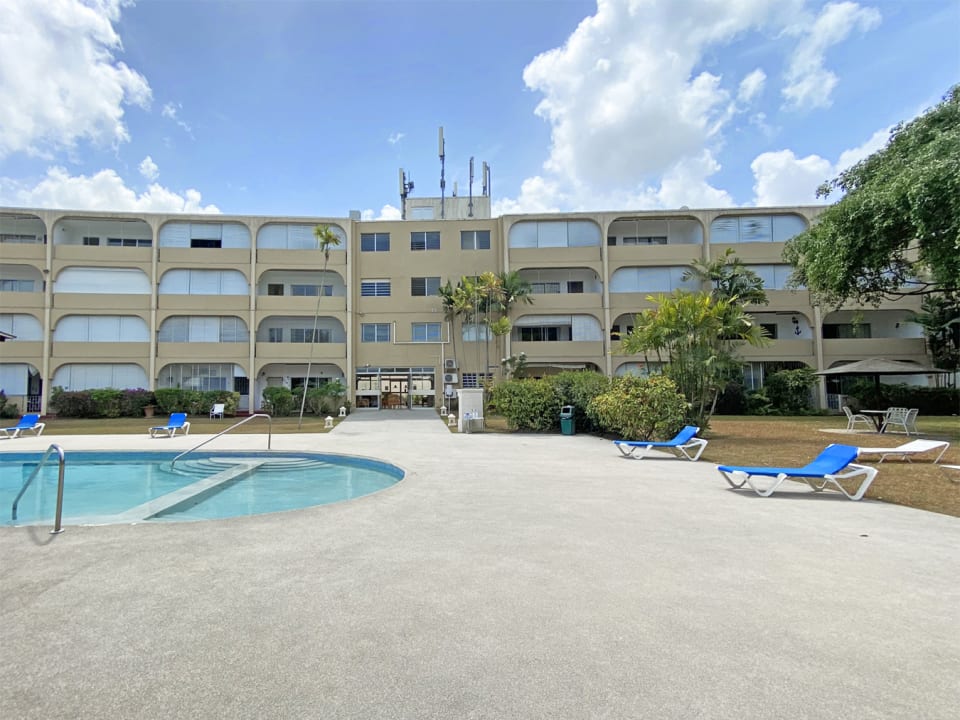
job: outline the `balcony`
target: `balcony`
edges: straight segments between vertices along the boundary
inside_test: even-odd
[[[302,363],[310,360],[319,361],[344,360],[346,356],[346,343],[314,343],[311,356],[310,343],[281,343],[257,342],[255,347],[256,359],[261,360],[279,361],[291,363]]]
[[[744,263],[755,264],[780,264],[784,262],[783,258],[784,242],[753,242],[751,243],[710,243],[710,258],[722,258],[729,247]]]
[[[76,342],[54,341],[52,345],[51,356],[59,361],[72,362],[84,362],[90,359],[111,360],[132,360],[145,362],[150,353],[150,346],[148,342]]]
[[[519,270],[526,267],[537,268],[547,268],[568,267],[572,265],[588,267],[599,273],[601,269],[601,246],[574,247],[513,248],[509,250],[509,264],[511,270]]]
[[[548,361],[575,362],[589,362],[602,365],[605,351],[603,341],[571,341],[549,342],[534,342],[512,341],[510,345],[510,353],[515,356],[522,352],[526,354],[528,362],[534,363]]]
[[[256,249],[256,259],[261,271],[266,266],[282,268],[296,267],[302,269],[315,269],[319,270],[323,268],[324,258],[323,254],[319,249],[301,250],[275,249]],[[346,250],[331,250],[327,269],[346,268]]]
[[[769,301],[768,305],[753,305],[747,306],[747,311],[754,314],[773,311],[802,313],[802,309],[811,308],[809,292],[805,289],[799,289],[795,291],[783,290],[769,290],[765,291]]]
[[[313,314],[318,309],[318,298],[309,296],[278,296],[258,295],[256,299],[256,308],[258,312],[274,314],[305,313]],[[319,298],[319,309],[321,314],[329,314],[346,311],[346,296],[331,296]]]
[[[529,295],[534,305],[524,307],[528,308],[525,312],[531,312],[530,308],[535,308],[537,312],[566,311],[602,312],[602,293],[541,293]]]
[[[159,250],[159,261],[165,265],[164,269],[175,267],[230,267],[243,270],[246,275],[250,265],[252,251],[248,248],[184,248],[162,247]]]
[[[25,260],[32,261],[42,267],[46,257],[46,245],[42,243],[18,243],[6,242],[0,244],[0,256],[4,261],[21,260]]]
[[[0,307],[6,312],[15,309],[34,309],[39,310],[44,308],[44,292],[14,292],[10,291],[4,292],[0,291]]]
[[[159,310],[180,311],[222,311],[241,312],[249,310],[251,298],[247,295],[197,295],[163,294],[158,296],[158,306]]]
[[[147,265],[151,264],[153,251],[152,247],[122,247],[57,244],[53,250],[54,271],[58,272],[64,267],[70,266],[80,262],[86,265],[91,264],[101,266],[121,265],[127,267],[140,264]]]
[[[125,311],[149,310],[151,305],[151,294],[67,293],[53,293],[53,307],[63,310],[110,310],[115,312],[121,309]]]
[[[25,361],[30,363],[38,368],[42,366],[43,348],[43,341],[27,341],[15,339],[3,342],[0,346],[0,359],[4,362]]]
[[[666,265],[689,265],[693,260],[702,260],[703,248],[702,244],[669,244],[663,245],[608,246],[608,257],[612,272],[618,265],[631,266]]]
[[[203,360],[209,360],[223,362],[233,362],[243,364],[249,359],[249,342],[241,342],[219,343],[213,342],[158,342],[157,347],[157,358],[165,362],[191,362]]]
[[[768,347],[754,347],[746,344],[739,346],[737,353],[745,361],[782,360],[792,360],[806,362],[812,366],[815,365],[815,354],[814,343],[812,339],[778,339],[772,341]]]
[[[926,355],[926,346],[924,338],[889,338],[823,339],[823,350],[825,367],[830,367],[833,362],[844,360],[856,360],[871,357],[883,357],[903,360],[910,359],[924,364],[928,362]]]

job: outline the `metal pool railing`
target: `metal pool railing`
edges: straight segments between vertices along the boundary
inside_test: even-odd
[[[63,531],[61,526],[64,488],[65,454],[62,448],[56,444],[51,444],[35,468],[25,481],[21,489],[17,495],[12,505],[12,520],[16,521],[19,502],[31,483],[46,463],[51,453],[56,452],[58,456],[59,469],[58,474],[58,485],[55,520],[55,524],[51,534],[58,534]]]
[[[171,471],[176,462],[185,456],[191,453],[210,442],[240,426],[256,418],[267,418],[268,422],[268,444],[267,449],[270,450],[272,441],[272,417],[264,413],[257,413],[247,417],[186,451],[176,456],[171,462]]]

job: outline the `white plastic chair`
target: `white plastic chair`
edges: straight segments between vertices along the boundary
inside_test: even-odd
[[[213,405],[209,416],[211,419],[218,418],[222,419],[224,415],[225,405],[224,403],[218,403]]]
[[[875,426],[872,420],[865,415],[857,413],[853,413],[848,406],[843,406],[842,408],[848,420],[847,431],[856,430],[856,422],[862,422],[870,430],[875,431]]]
[[[881,432],[887,432],[890,426],[895,426],[902,427],[907,436],[911,434],[910,425],[914,424],[913,431],[918,433],[915,427],[915,420],[918,410],[916,409],[908,409],[904,407],[889,407],[881,428]]]

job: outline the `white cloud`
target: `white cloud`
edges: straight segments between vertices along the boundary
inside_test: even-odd
[[[10,179],[0,179],[0,204],[10,206],[102,211],[198,213],[220,213],[216,205],[203,205],[201,193],[194,189],[188,189],[181,194],[155,183],[151,184],[145,192],[139,194],[127,186],[121,177],[113,169],[104,169],[92,175],[71,176],[67,170],[61,167],[50,167],[45,178],[32,188]]]
[[[816,190],[819,186],[886,145],[892,128],[888,127],[877,131],[865,142],[859,146],[842,152],[836,163],[814,154],[799,159],[790,149],[759,154],[750,165],[754,176],[754,203],[759,206],[812,204],[823,201],[816,198]]]
[[[193,138],[192,130],[191,126],[179,117],[179,111],[182,110],[182,105],[178,103],[176,104],[169,102],[163,105],[161,112],[162,117],[172,120],[192,138]]]
[[[151,100],[151,90],[144,76],[114,58],[114,52],[122,50],[120,39],[113,27],[126,0],[98,0],[92,3],[79,0],[5,0],[0,38],[0,158],[12,153],[46,154],[63,148],[72,149],[80,140],[117,145],[130,139],[124,120],[124,105],[134,105],[147,108]]]
[[[405,133],[396,132],[398,133],[393,133],[388,136],[387,141],[392,145],[396,144],[405,137]]]
[[[751,72],[741,81],[737,96],[738,103],[748,103],[761,93],[764,87],[766,79],[766,75],[763,70],[758,68]]]
[[[401,213],[400,209],[389,204],[385,204],[381,209],[378,216],[373,209],[366,209],[362,211],[361,218],[363,221],[384,220],[401,220]]]
[[[159,169],[157,164],[152,160],[151,156],[146,156],[139,166],[139,171],[144,178],[150,181],[154,181],[159,175]]]
[[[562,46],[542,53],[529,62],[522,75],[528,88],[542,95],[535,112],[551,126],[551,145],[541,173],[524,181],[518,197],[499,200],[494,209],[512,212],[581,207],[588,196],[608,207],[613,200],[659,205],[692,204],[698,198],[713,205],[730,203],[729,194],[710,186],[708,179],[717,169],[713,158],[724,129],[737,112],[736,103],[750,100],[761,93],[766,75],[755,69],[735,88],[727,88],[722,76],[702,70],[707,53],[732,43],[746,33],[772,24],[778,30],[797,18],[804,0],[740,0],[736,2],[653,0],[598,0],[597,13],[583,20]],[[691,180],[684,188],[681,179]]]
[[[866,32],[880,25],[881,13],[873,8],[862,8],[855,2],[842,2],[825,5],[816,20],[798,43],[786,73],[786,85],[781,91],[787,108],[805,110],[827,107],[831,104],[831,95],[838,81],[837,75],[824,67],[825,54],[829,48],[842,42],[855,30]]]

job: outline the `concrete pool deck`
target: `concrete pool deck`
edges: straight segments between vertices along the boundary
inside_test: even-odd
[[[662,459],[624,460],[610,442],[592,436],[451,434],[432,413],[355,413],[328,435],[274,435],[274,449],[349,453],[393,461],[408,473],[398,486],[354,501],[279,514],[195,523],[69,527],[58,537],[41,528],[0,528],[0,713],[9,718],[827,718],[955,718],[960,701],[960,519],[873,501],[850,502],[835,492],[814,495],[802,484],[789,484],[769,499],[728,488],[711,463]],[[0,440],[0,451],[44,451],[53,441],[71,449],[189,449],[206,437],[64,436]],[[265,449],[266,435],[229,435],[212,442],[209,449]]]

